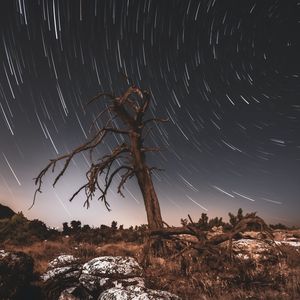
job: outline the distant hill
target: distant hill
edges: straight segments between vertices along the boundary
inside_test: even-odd
[[[14,211],[7,206],[5,206],[1,204],[0,205],[0,219],[10,218],[17,213],[14,212]]]

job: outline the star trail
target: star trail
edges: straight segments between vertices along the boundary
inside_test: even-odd
[[[123,73],[140,87],[149,89],[152,96],[151,115],[168,118],[169,122],[157,127],[149,135],[148,145],[152,147],[162,146],[163,152],[149,154],[148,163],[165,171],[155,172],[153,178],[165,222],[176,225],[189,214],[196,220],[205,211],[210,216],[226,216],[229,211],[235,212],[240,207],[247,212],[255,211],[269,222],[299,225],[300,165],[300,2],[292,0],[239,1],[235,0],[85,0],[5,0],[0,2],[0,139],[0,202],[7,205],[31,218],[38,218],[53,226],[60,226],[62,222],[77,219],[92,225],[109,224],[113,219],[126,226],[147,222],[142,199],[134,179],[126,187],[125,198],[121,198],[112,187],[108,198],[113,212],[107,212],[103,204],[94,199],[89,210],[83,209],[84,195],[79,196],[70,203],[68,199],[84,179],[85,172],[90,164],[89,155],[82,154],[74,159],[71,168],[56,186],[52,188],[53,176],[49,173],[44,180],[43,194],[39,195],[35,206],[29,211],[35,188],[33,180],[50,159],[66,153],[89,138],[92,123],[105,104],[86,105],[87,101],[100,92],[122,93],[128,87]],[[120,141],[120,136],[113,136],[98,148],[98,157],[112,149],[113,144]],[[93,124],[101,128],[101,119]]]

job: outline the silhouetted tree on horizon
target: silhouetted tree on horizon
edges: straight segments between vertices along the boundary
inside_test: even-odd
[[[146,115],[151,103],[151,96],[149,91],[140,88],[132,84],[122,95],[118,96],[107,93],[100,93],[88,102],[91,103],[103,97],[109,98],[106,108],[100,112],[92,125],[98,120],[108,118],[106,123],[102,128],[97,127],[94,135],[85,143],[76,148],[71,152],[54,159],[51,159],[49,163],[39,174],[35,180],[37,187],[34,197],[33,204],[34,204],[37,192],[41,192],[42,180],[44,176],[50,169],[54,170],[57,162],[64,161],[64,165],[54,181],[53,186],[57,183],[60,178],[64,175],[72,159],[78,154],[86,151],[90,151],[91,165],[86,173],[87,182],[78,189],[72,196],[70,200],[71,202],[81,191],[85,191],[86,199],[84,204],[89,208],[90,201],[95,195],[96,190],[101,193],[98,199],[103,201],[107,209],[111,210],[106,198],[109,189],[116,176],[119,175],[120,179],[117,189],[118,193],[124,197],[122,190],[128,179],[135,177],[143,197],[146,211],[149,229],[154,230],[163,228],[163,222],[159,202],[154,187],[151,174],[153,170],[158,170],[157,168],[148,166],[146,162],[146,153],[160,151],[159,147],[148,147],[143,144],[145,140],[152,128],[151,124],[168,121],[165,119],[153,117],[146,119]],[[92,155],[95,149],[102,144],[104,138],[112,134],[118,135],[121,141],[107,154],[92,160]],[[100,181],[100,177],[102,177],[104,184]]]
[[[111,229],[116,230],[118,229],[117,224],[117,222],[116,221],[112,221],[111,225]]]
[[[78,221],[74,220],[73,219],[70,223],[72,230],[76,232],[77,231],[81,229],[81,223],[78,219]]]

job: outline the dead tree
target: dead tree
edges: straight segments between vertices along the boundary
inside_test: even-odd
[[[260,232],[265,234],[273,243],[273,248],[277,247],[274,242],[274,238],[271,229],[267,225],[262,218],[256,216],[256,213],[249,213],[244,216],[230,231],[224,233],[218,234],[210,238],[207,237],[208,232],[200,230],[193,221],[189,215],[188,215],[190,223],[182,227],[177,227],[165,228],[161,230],[152,231],[151,233],[152,237],[157,237],[180,242],[186,244],[183,250],[178,253],[176,253],[174,257],[176,257],[187,251],[191,249],[197,250],[199,253],[203,253],[205,251],[213,251],[219,245],[224,242],[229,241],[229,248],[230,256],[232,256],[232,242],[234,238],[240,239],[239,234],[249,229],[251,225],[256,225],[260,226]],[[192,236],[196,239],[187,239],[183,236]]]
[[[104,97],[109,99],[105,109],[98,114],[93,124],[94,126],[98,120],[107,120],[106,124],[102,128],[98,128],[93,136],[85,143],[76,148],[71,152],[54,159],[51,159],[49,163],[39,174],[35,180],[37,187],[34,197],[33,206],[37,193],[41,193],[42,179],[49,169],[54,170],[58,161],[63,161],[64,165],[54,181],[53,187],[63,175],[69,166],[72,159],[78,154],[86,151],[90,151],[91,165],[86,173],[86,183],[79,188],[72,196],[70,200],[71,202],[81,191],[85,191],[86,199],[84,204],[89,208],[90,201],[95,195],[97,190],[101,195],[97,198],[103,201],[107,209],[111,210],[107,198],[107,193],[112,183],[119,174],[120,178],[117,190],[119,194],[123,196],[122,190],[127,180],[135,176],[143,197],[147,216],[148,224],[150,230],[158,230],[163,228],[163,222],[161,214],[159,202],[154,187],[151,175],[152,171],[158,168],[149,167],[146,162],[146,153],[160,151],[159,147],[145,147],[144,142],[152,127],[153,123],[166,122],[168,119],[158,118],[147,118],[146,114],[149,108],[151,101],[151,96],[149,92],[132,84],[121,96],[117,96],[107,93],[100,93],[89,101],[89,104]],[[92,155],[94,151],[103,141],[110,134],[120,135],[123,142],[118,144],[110,153],[101,157],[100,160],[94,161]],[[100,178],[105,182],[101,184]],[[117,125],[118,121],[122,126]]]

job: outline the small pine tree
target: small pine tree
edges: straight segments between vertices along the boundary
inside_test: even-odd
[[[71,220],[71,224],[70,222],[73,231],[76,232],[80,230],[81,228],[81,223],[78,219],[78,221],[73,220],[72,222]]]
[[[112,221],[111,225],[111,229],[116,230],[117,230],[117,222],[116,221]]]
[[[65,222],[61,225],[63,225],[63,234],[67,235],[70,234],[70,228],[68,224],[68,222]]]

